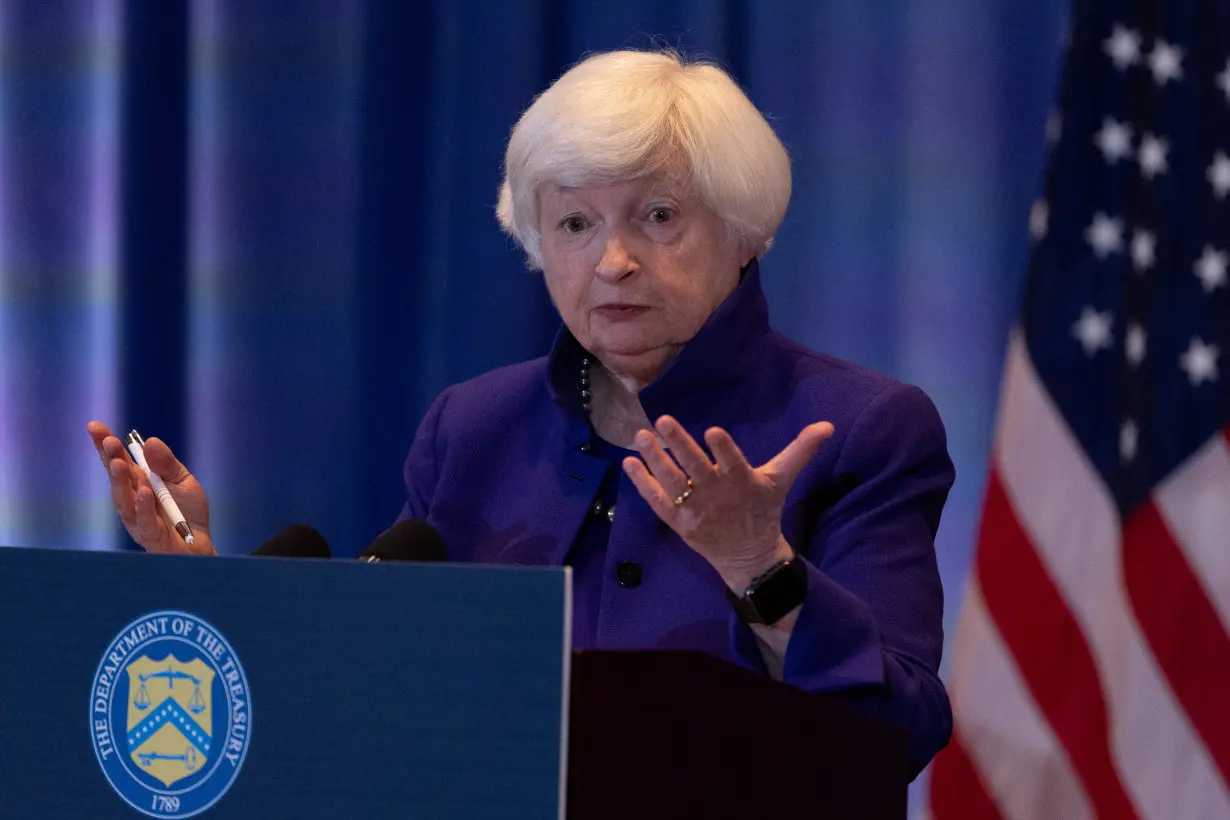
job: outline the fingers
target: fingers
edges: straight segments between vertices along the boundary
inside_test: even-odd
[[[127,528],[135,523],[136,492],[139,486],[138,478],[132,471],[139,468],[132,462],[119,439],[112,435],[108,427],[100,422],[92,420],[87,426],[87,431],[91,437],[101,462],[108,473],[113,506]]]
[[[131,528],[135,523],[135,516],[136,494],[132,481],[129,468],[131,464],[117,459],[111,459],[109,463],[109,474],[111,494],[114,508],[126,527]]]
[[[127,482],[127,497],[131,499],[133,511],[132,523],[134,527],[136,523],[136,511],[142,486],[148,487],[148,480],[139,466],[130,461],[125,463],[122,478]]]
[[[675,510],[672,498],[648,470],[644,463],[633,457],[624,458],[622,465],[625,472],[643,498],[662,521],[669,521]]]
[[[151,486],[146,481],[136,493],[135,520],[130,532],[135,541],[150,552],[166,552],[170,550],[167,544],[168,531],[158,512],[157,500]]]
[[[112,435],[108,427],[104,424],[98,421],[90,421],[87,425],[87,431],[104,466],[107,466],[107,458],[104,451],[103,443],[106,438]]]
[[[176,552],[176,539],[171,538],[171,531],[163,521],[154,491],[143,469],[132,460],[122,443],[105,424],[92,420],[86,426],[103,466],[107,469],[113,505],[122,522],[132,538],[141,546],[151,552]],[[161,475],[174,487],[179,480],[190,475],[165,444],[157,439],[150,439],[145,446],[146,457],[151,469]]]
[[[716,461],[719,472],[734,478],[743,478],[750,477],[753,469],[738,446],[730,435],[723,429],[719,427],[714,427],[707,430],[705,434],[705,439]]]
[[[770,477],[774,484],[783,490],[788,490],[822,445],[833,435],[834,429],[830,422],[818,422],[805,427],[796,438],[776,456],[761,468],[761,472]]]
[[[714,466],[702,448],[673,417],[666,415],[660,418],[655,426],[658,432],[671,448],[670,454],[687,475],[696,483],[702,483],[713,476]]]
[[[100,422],[92,421],[87,425],[87,430],[103,465],[109,469],[111,460],[117,458],[128,460],[128,454],[120,440],[112,434],[108,427]]]
[[[184,465],[176,458],[169,447],[161,439],[154,437],[146,440],[144,447],[144,453],[147,463],[152,471],[158,475],[166,482],[172,484],[179,484],[191,475]]]
[[[666,488],[680,492],[687,486],[688,477],[663,449],[649,430],[641,430],[636,434],[634,445],[642,457],[657,482]]]

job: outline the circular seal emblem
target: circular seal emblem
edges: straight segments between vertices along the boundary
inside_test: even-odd
[[[95,755],[108,782],[127,804],[154,818],[187,818],[214,805],[232,785],[244,761],[250,742],[252,709],[247,678],[236,654],[218,630],[199,616],[176,610],[160,610],[141,616],[125,626],[106,649],[99,664],[90,693],[90,727]]]

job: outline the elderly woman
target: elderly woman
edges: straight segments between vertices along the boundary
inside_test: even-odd
[[[800,346],[771,330],[758,265],[785,213],[791,186],[788,155],[768,124],[725,72],[711,65],[684,62],[673,54],[623,51],[592,56],[572,68],[534,102],[511,132],[498,208],[499,219],[543,277],[564,323],[547,357],[492,372],[443,391],[423,420],[404,467],[407,498],[402,517],[424,518],[441,532],[452,560],[571,565],[574,571],[574,646],[581,648],[693,648],[760,670],[808,691],[845,690],[850,702],[908,730],[912,763],[920,769],[949,738],[950,707],[939,677],[942,601],[933,540],[954,475],[939,415],[921,390]],[[134,539],[151,551],[188,551],[188,546],[158,518],[148,484],[104,425],[94,422],[89,429],[111,475],[115,505]],[[167,481],[197,534],[196,550],[211,552],[206,499],[195,480],[160,441],[149,441],[147,460]]]

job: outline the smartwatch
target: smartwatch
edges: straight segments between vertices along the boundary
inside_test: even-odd
[[[762,574],[755,577],[742,595],[737,595],[727,586],[726,596],[744,623],[772,625],[805,601],[807,590],[807,567],[797,553],[788,560],[778,563]]]

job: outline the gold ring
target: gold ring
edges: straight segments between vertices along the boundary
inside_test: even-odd
[[[674,506],[681,507],[692,494],[693,492],[693,483],[690,477],[687,481],[687,488],[679,495],[674,498],[673,501]]]

